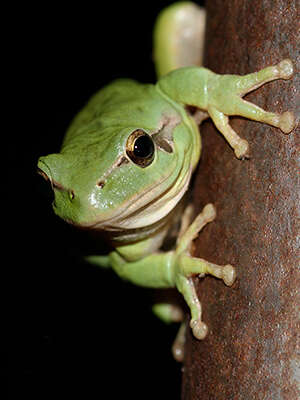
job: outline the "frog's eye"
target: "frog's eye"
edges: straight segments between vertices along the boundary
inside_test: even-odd
[[[154,158],[155,147],[152,139],[150,135],[140,129],[138,129],[132,132],[127,141],[126,146],[126,152],[129,158],[136,164],[143,168],[151,164]]]

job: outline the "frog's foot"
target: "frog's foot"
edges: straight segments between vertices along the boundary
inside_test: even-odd
[[[206,16],[205,9],[191,2],[176,2],[162,11],[157,20],[154,31],[154,57],[158,76],[164,75],[172,70],[191,65],[202,65],[204,42],[205,24]]]
[[[227,140],[234,150],[237,157],[242,158],[247,157],[248,153],[248,145],[247,141],[240,138],[234,130],[230,127],[228,116],[233,115],[242,116],[246,118],[265,123],[278,128],[283,132],[287,134],[291,132],[295,126],[295,118],[293,112],[287,111],[281,114],[268,112],[259,107],[254,104],[242,99],[244,95],[254,90],[263,85],[267,82],[279,79],[290,79],[293,75],[294,71],[292,61],[287,58],[276,65],[265,68],[257,72],[242,76],[233,75],[224,79],[224,98],[221,99],[219,105],[209,106],[208,111],[214,123]]]
[[[213,205],[208,204],[188,228],[181,238],[181,240],[176,249],[177,259],[177,267],[175,279],[177,289],[181,292],[191,312],[191,317],[190,326],[196,339],[204,339],[208,331],[207,325],[202,320],[202,308],[196,292],[192,276],[195,275],[202,277],[207,274],[212,275],[223,280],[226,285],[231,286],[234,282],[236,278],[236,272],[233,266],[229,265],[221,266],[211,263],[202,259],[191,256],[189,251],[192,240],[196,237],[198,233],[206,224],[214,219],[216,214]]]

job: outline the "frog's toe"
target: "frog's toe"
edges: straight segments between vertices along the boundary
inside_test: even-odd
[[[202,211],[195,219],[192,224],[187,227],[185,231],[179,237],[177,244],[176,251],[178,254],[188,250],[191,245],[192,241],[196,238],[201,230],[207,223],[211,222],[215,219],[216,215],[216,210],[213,204],[209,203],[204,207]]]
[[[180,327],[175,340],[172,347],[172,351],[174,359],[179,362],[182,362],[184,358],[184,350],[185,338],[186,326],[186,322],[183,322]]]
[[[237,158],[240,159],[248,158],[249,154],[249,145],[247,141],[243,139],[240,139],[238,143],[234,148],[234,151]]]
[[[295,125],[295,118],[293,113],[288,111],[287,111],[280,115],[279,125],[279,129],[280,127],[281,131],[287,134],[291,132],[294,129]]]
[[[196,319],[192,319],[190,322],[190,326],[192,330],[193,334],[197,339],[202,340],[206,337],[208,332],[208,328],[206,324],[202,321],[200,319],[194,320]]]
[[[289,59],[284,59],[286,60],[282,60],[277,66],[278,69],[279,77],[283,79],[287,79],[291,78],[294,72],[294,68],[291,60]]]
[[[184,356],[184,349],[182,345],[177,345],[177,342],[175,346],[175,343],[172,348],[172,353],[175,360],[179,362],[183,362]]]
[[[231,286],[234,282],[236,279],[236,271],[234,267],[232,265],[228,264],[229,265],[225,265],[222,270],[223,275],[222,278],[224,282],[227,286]]]
[[[202,212],[195,218],[195,219],[186,232],[193,233],[190,238],[190,241],[196,238],[196,237],[205,225],[213,221],[216,217],[216,210],[213,204],[209,203],[203,208]]]
[[[209,203],[203,208],[203,209],[202,213],[206,220],[206,222],[211,222],[215,219],[216,215],[216,210],[213,204]]]

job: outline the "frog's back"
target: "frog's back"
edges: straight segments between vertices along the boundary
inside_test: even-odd
[[[149,101],[158,100],[158,95],[153,84],[141,84],[133,80],[127,79],[121,79],[113,82],[96,93],[74,119],[71,124],[64,138],[63,147],[80,135],[84,132],[94,130],[101,130],[112,127],[135,126],[137,122],[143,123],[147,125],[147,123],[151,124],[152,119],[147,120],[147,116],[150,112],[147,112]]]

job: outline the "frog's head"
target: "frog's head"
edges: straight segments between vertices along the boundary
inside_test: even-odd
[[[54,199],[53,206],[55,213],[68,222],[77,226],[115,231],[127,229],[134,229],[153,224],[169,213],[183,195],[187,187],[191,173],[191,168],[187,148],[181,143],[182,148],[178,149],[173,139],[174,135],[185,137],[181,129],[186,129],[177,118],[164,120],[159,128],[153,131],[137,127],[120,129],[108,128],[101,135],[91,132],[87,135],[88,139],[83,144],[80,135],[76,138],[58,154],[53,154],[40,158],[38,164],[39,173],[50,182],[54,193]]]

